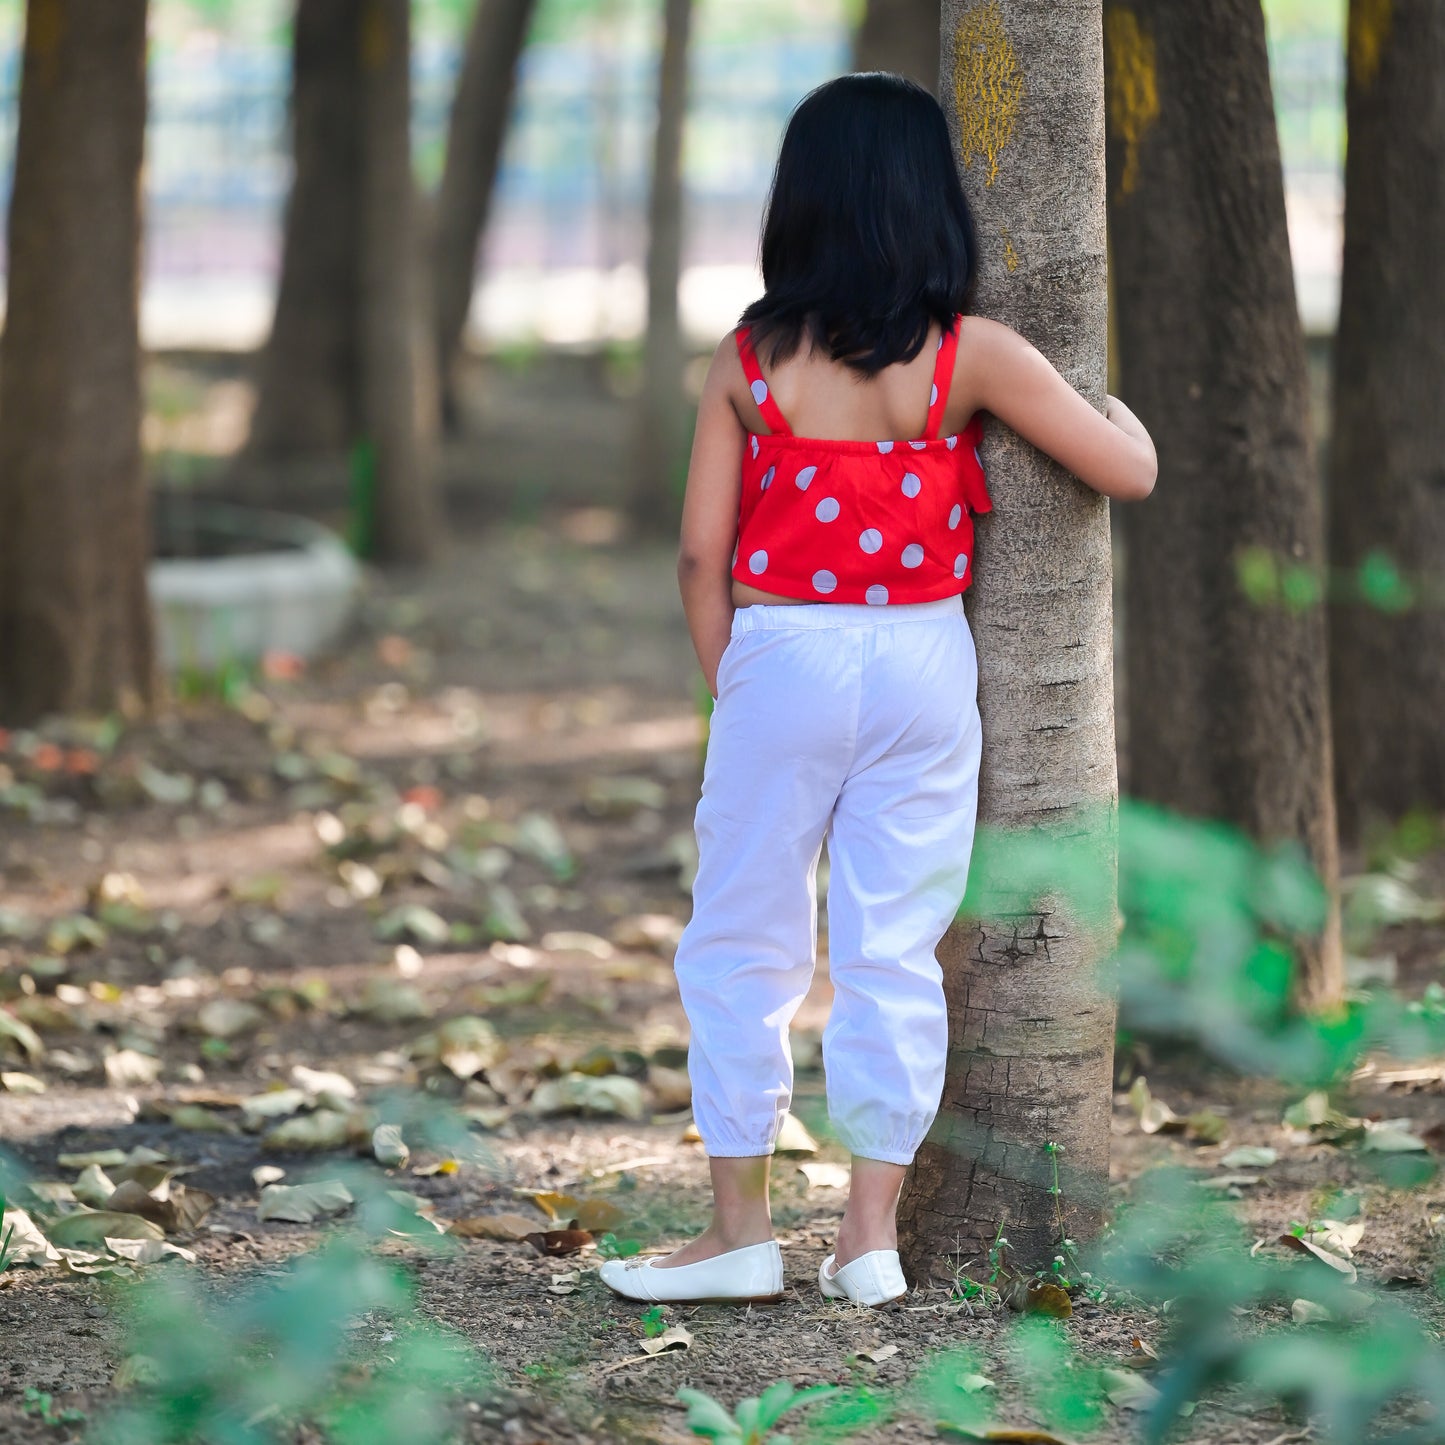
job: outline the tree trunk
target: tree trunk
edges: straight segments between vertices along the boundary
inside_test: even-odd
[[[435,403],[426,384],[432,373],[429,346],[425,351],[416,246],[417,210],[410,160],[409,6],[405,0],[297,0],[292,111],[295,175],[287,208],[282,273],[271,337],[262,355],[250,445],[252,454],[265,460],[350,449],[354,456],[358,540],[363,553],[386,562],[421,562],[434,548],[437,524],[429,440]]]
[[[356,57],[356,0],[298,0],[295,16],[291,118],[294,173],[285,215],[282,268],[272,332],[260,358],[256,406],[248,445],[261,460],[344,450],[353,440],[359,420],[359,368],[355,342],[355,319],[360,301],[358,238],[361,212],[361,89]]]
[[[1112,158],[1111,217],[1120,370],[1126,397],[1151,429],[1161,462],[1158,494],[1147,506],[1128,509],[1125,640],[1130,792],[1180,811],[1230,822],[1266,843],[1301,843],[1333,897],[1339,875],[1332,784],[1324,606],[1322,505],[1312,438],[1305,350],[1295,296],[1261,0],[1218,0],[1208,5],[1179,5],[1167,0],[1112,0],[1106,9]],[[1344,983],[1337,908],[1320,938],[1302,941],[1304,998],[1322,1006],[1338,1000]]]
[[[421,563],[433,553],[437,530],[435,490],[429,443],[434,424],[435,397],[424,394],[431,369],[421,372],[417,358],[427,343],[417,293],[417,259],[413,239],[415,192],[410,159],[410,0],[362,0],[360,11],[361,178],[359,244],[360,310],[357,319],[357,348],[362,380],[359,397],[359,437],[368,454],[374,488],[374,526],[366,552],[382,562]]]
[[[1353,0],[1350,11],[1347,185],[1342,303],[1336,347],[1330,503],[1330,547],[1341,585],[1332,615],[1331,660],[1336,759],[1342,825],[1352,836],[1375,814],[1393,821],[1411,809],[1445,810],[1445,444],[1445,292],[1440,273],[1445,241],[1445,8],[1436,0],[1394,0],[1390,6]],[[1379,569],[1378,557],[1396,568],[1406,588],[1360,585],[1361,568]]]
[[[140,262],[140,180],[146,109],[146,0],[30,0],[27,10],[13,194],[10,208],[8,305],[0,355],[0,721],[27,722],[51,712],[141,707],[154,700],[155,670],[146,570],[151,546],[140,437],[141,399],[138,318]]]
[[[450,379],[471,303],[479,248],[485,229],[506,134],[520,57],[535,8],[535,0],[478,0],[451,112],[444,171],[437,204],[437,230],[434,249],[434,347],[447,418],[455,415]]]
[[[630,512],[637,527],[659,533],[674,531],[680,511],[680,487],[685,439],[686,400],[683,385],[684,354],[678,300],[682,253],[684,192],[681,159],[686,110],[688,53],[693,0],[664,0],[664,38],[658,73],[658,107],[649,213],[649,239],[647,263],[648,305],[644,348],[642,389],[637,409],[634,471],[629,496]]]
[[[980,658],[980,703],[985,741],[980,797],[981,853],[990,834],[1028,832],[1078,848],[1092,861],[1106,896],[1085,900],[1046,895],[1023,914],[985,881],[975,920],[956,924],[940,950],[950,1008],[951,1061],[938,1124],[914,1163],[900,1204],[900,1240],[906,1266],[916,1279],[940,1275],[947,1259],[982,1258],[1001,1229],[1018,1265],[1043,1266],[1057,1253],[1061,1235],[1081,1242],[1100,1228],[1108,1178],[1114,1011],[1096,970],[1113,945],[1116,787],[1112,694],[1111,566],[1107,504],[1011,433],[991,421],[983,451],[995,510],[979,524],[980,565],[968,608]],[[1106,277],[1102,34],[1099,3],[1062,6],[1046,0],[943,0],[944,70],[940,80],[983,253],[974,309],[1010,324],[1038,346],[1085,395],[1103,404],[1106,360]],[[1050,1193],[1057,1160],[1062,1194]]]
[[[862,19],[854,38],[852,69],[856,71],[888,71],[906,76],[934,92],[939,82],[940,60],[940,32],[938,0],[866,0]]]

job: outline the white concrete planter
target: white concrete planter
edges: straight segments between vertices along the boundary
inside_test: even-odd
[[[350,615],[361,579],[358,564],[338,536],[321,525],[287,514],[206,501],[158,500],[157,526],[163,555],[149,567],[149,588],[155,614],[161,663],[169,671],[188,669],[214,671],[228,663],[254,661],[270,650],[312,657],[337,635]]]

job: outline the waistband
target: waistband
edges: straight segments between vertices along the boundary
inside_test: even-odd
[[[963,614],[962,595],[954,595],[928,602],[879,606],[842,603],[756,604],[736,609],[732,624],[732,636],[754,631],[822,630],[887,626],[903,623],[921,622]]]

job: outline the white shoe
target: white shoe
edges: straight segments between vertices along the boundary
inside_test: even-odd
[[[897,1250],[877,1250],[862,1255],[841,1267],[835,1267],[835,1254],[828,1254],[819,1270],[819,1287],[825,1297],[836,1299],[848,1298],[857,1305],[876,1308],[902,1297],[908,1292]]]
[[[726,1252],[693,1264],[664,1268],[656,1267],[661,1256],[604,1261],[597,1272],[604,1283],[619,1296],[640,1301],[679,1303],[765,1303],[780,1300],[783,1292],[783,1268],[780,1250],[775,1240]]]

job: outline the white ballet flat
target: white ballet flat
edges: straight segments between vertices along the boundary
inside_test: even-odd
[[[659,1256],[606,1261],[599,1266],[599,1277],[613,1292],[625,1298],[650,1302],[685,1303],[771,1303],[781,1299],[783,1291],[783,1268],[780,1250],[775,1240],[726,1252],[693,1264],[658,1269]]]
[[[818,1276],[819,1287],[825,1297],[836,1299],[847,1298],[857,1305],[877,1308],[904,1296],[908,1289],[897,1250],[878,1250],[863,1254],[843,1267],[835,1267],[835,1255],[830,1253],[823,1261]]]

